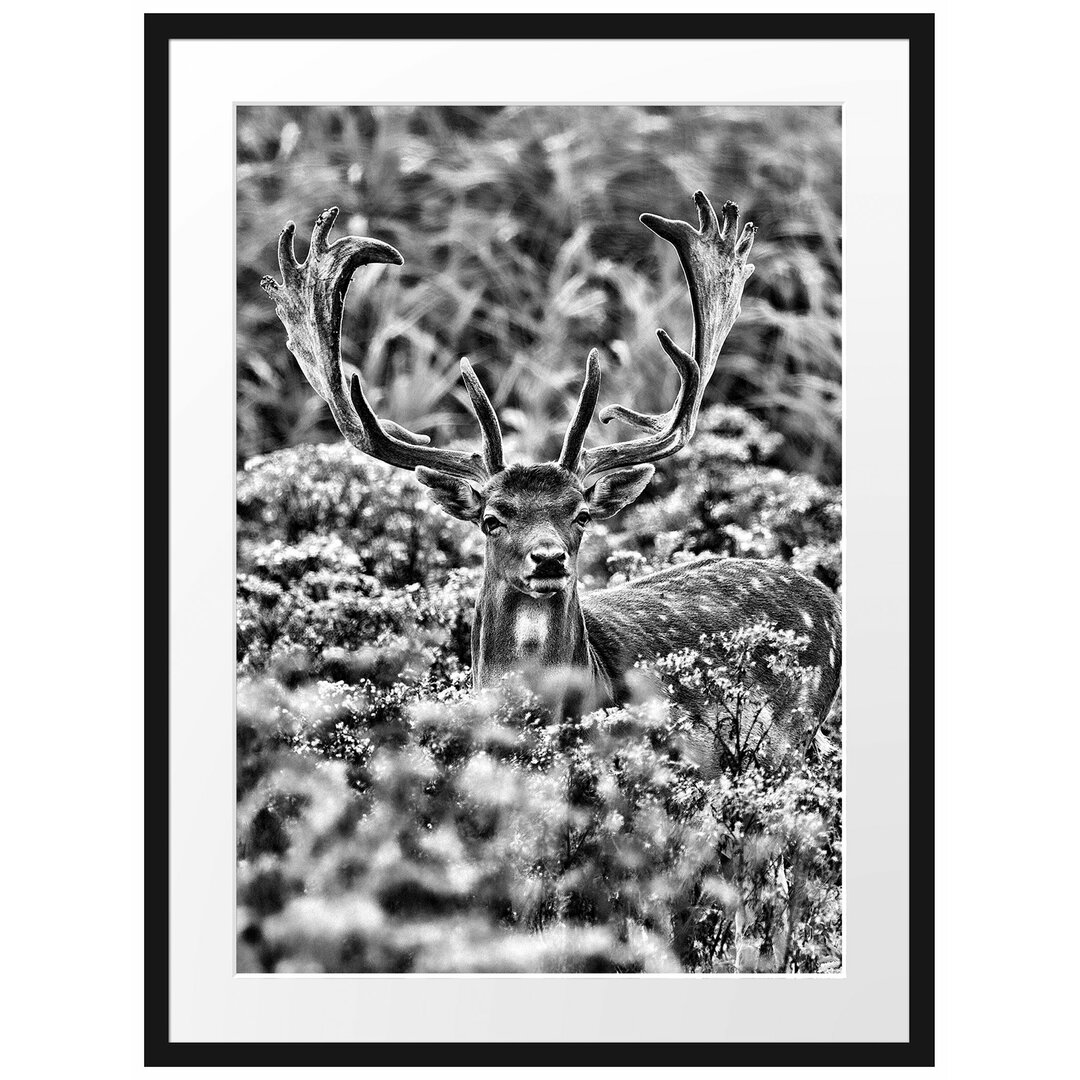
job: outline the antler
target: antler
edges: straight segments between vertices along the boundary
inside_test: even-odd
[[[641,222],[675,247],[681,262],[691,298],[694,318],[693,340],[690,354],[677,345],[663,329],[656,331],[660,344],[680,374],[680,387],[670,411],[659,415],[644,414],[620,405],[607,406],[599,415],[604,424],[616,418],[651,435],[582,451],[583,440],[599,393],[600,372],[599,357],[595,350],[588,357],[585,382],[564,442],[560,464],[584,479],[607,470],[658,460],[682,449],[693,435],[704,389],[712,375],[720,349],[738,315],[743,287],[755,268],[746,262],[757,229],[749,222],[738,237],[738,207],[732,201],[723,205],[721,223],[703,192],[693,194],[699,213],[699,229],[684,222],[643,213]]]
[[[370,406],[358,376],[351,378],[351,395],[346,392],[340,354],[340,331],[345,299],[352,277],[360,266],[373,263],[404,264],[398,250],[379,240],[349,236],[327,245],[327,238],[339,212],[336,206],[323,211],[314,225],[308,259],[298,265],[293,248],[294,223],[288,221],[279,239],[278,256],[283,284],[268,275],[261,280],[262,287],[276,303],[276,311],[288,333],[287,345],[299,363],[309,383],[327,403],[342,435],[360,450],[391,465],[411,469],[422,466],[480,483],[503,467],[501,430],[494,410],[467,359],[461,361],[462,375],[482,429],[484,454],[429,447],[429,439],[388,420],[379,420]]]

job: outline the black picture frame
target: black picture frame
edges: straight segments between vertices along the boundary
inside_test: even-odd
[[[934,565],[924,538],[934,527],[934,400],[924,392],[910,396],[910,700],[919,702],[920,737],[909,775],[910,838],[909,863],[920,871],[910,877],[909,913],[918,913],[918,935],[909,927],[909,1038],[906,1042],[486,1043],[179,1043],[169,1034],[169,913],[169,749],[168,718],[160,714],[169,678],[167,590],[146,588],[145,717],[145,969],[144,1062],[145,1066],[553,1065],[594,1063],[608,1065],[931,1066],[934,1062],[934,923],[923,897],[934,888],[934,744],[932,734],[934,669]],[[909,47],[910,220],[920,222],[920,259],[911,261],[910,290],[921,302],[909,312],[909,340],[919,342],[919,367],[933,367],[933,283],[934,206],[930,197],[934,184],[934,15],[928,14],[680,15],[659,20],[655,15],[620,15],[617,21],[563,14],[556,23],[543,15],[425,15],[423,20],[389,14],[335,15],[330,21],[299,14],[149,14],[145,16],[145,183],[158,197],[146,203],[146,266],[162,267],[145,285],[145,410],[159,419],[146,429],[145,541],[158,555],[155,566],[168,559],[169,492],[160,482],[169,465],[168,390],[168,331],[168,238],[150,218],[168,198],[169,116],[169,43],[178,39],[489,39],[493,38],[662,39],[688,37],[688,21],[696,39],[906,39]]]

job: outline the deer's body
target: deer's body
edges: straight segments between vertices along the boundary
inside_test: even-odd
[[[287,330],[287,343],[313,388],[326,401],[342,434],[357,448],[392,465],[412,470],[447,513],[480,526],[487,539],[484,581],[477,608],[472,641],[474,682],[479,688],[521,668],[578,668],[590,673],[599,701],[622,701],[634,666],[701,645],[702,639],[766,621],[806,640],[799,666],[811,673],[809,681],[784,679],[766,662],[753,672],[770,734],[766,751],[802,745],[826,717],[840,680],[840,620],[836,601],[824,587],[788,567],[756,561],[711,559],[667,569],[620,586],[578,596],[577,553],[589,521],[614,515],[639,496],[653,475],[653,462],[677,453],[693,435],[702,398],[724,340],[738,315],[744,285],[754,268],[747,261],[756,230],[750,223],[739,232],[737,207],[729,201],[718,217],[703,192],[695,193],[700,228],[645,213],[640,220],[677,250],[689,290],[695,325],[689,352],[660,330],[659,342],[681,377],[676,399],[667,413],[652,416],[616,404],[599,412],[601,421],[617,420],[645,434],[591,449],[584,446],[600,390],[600,357],[595,349],[588,355],[582,391],[557,462],[505,465],[499,418],[467,359],[461,361],[462,375],[483,435],[482,453],[430,447],[428,438],[375,415],[357,375],[347,388],[340,358],[340,329],[346,292],[357,268],[368,263],[402,264],[402,256],[388,243],[353,236],[327,243],[338,210],[326,210],[316,221],[307,260],[299,264],[293,251],[293,223],[286,224],[277,247],[283,282],[267,277],[262,282]],[[692,686],[665,688],[691,711],[702,706]]]
[[[823,672],[807,708],[815,715],[826,713],[838,686],[840,666],[840,615],[837,600],[822,584],[784,565],[755,560],[708,558],[648,575],[622,585],[585,594],[581,601],[591,642],[607,671],[615,680],[639,659],[651,662],[671,653],[700,646],[702,635],[724,633],[763,619],[808,638],[801,661]],[[778,694],[778,683],[768,687]]]
[[[839,684],[841,665],[841,616],[836,597],[820,583],[785,565],[745,559],[706,558],[653,573],[621,585],[580,593],[576,586],[554,598],[535,598],[486,580],[479,596],[473,628],[474,684],[488,686],[505,674],[534,667],[570,667],[589,671],[599,705],[624,703],[632,688],[626,677],[642,661],[645,669],[668,654],[700,647],[703,635],[720,634],[763,620],[808,640],[799,661],[815,671],[807,684],[796,689],[762,669],[759,681],[773,704],[771,743],[779,749],[804,743],[827,713]],[[676,688],[675,698],[693,712],[700,704],[694,692]],[[788,720],[797,710],[798,722]]]

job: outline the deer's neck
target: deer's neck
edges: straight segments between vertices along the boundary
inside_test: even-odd
[[[479,688],[488,685],[502,674],[538,666],[551,667],[565,665],[586,668],[595,667],[576,586],[552,597],[535,598],[522,593],[503,580],[485,577],[477,603],[473,635],[473,659],[474,681]]]

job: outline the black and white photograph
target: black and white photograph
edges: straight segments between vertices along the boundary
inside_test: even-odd
[[[657,974],[843,976],[845,955],[842,544],[842,108],[837,105],[273,105],[236,106],[236,971],[241,974]]]
[[[1073,981],[1066,937],[1033,933],[1072,895],[1071,567],[1076,365],[1069,348],[1078,217],[1058,191],[1074,174],[1074,48],[1060,5],[1027,4],[1019,17],[966,1],[619,13],[589,2],[502,12],[467,2],[448,12],[392,1],[373,10],[190,12],[173,5],[12,9],[5,144],[11,251],[6,261],[5,758],[6,1076],[79,1076],[90,1062],[117,1080],[158,1068],[352,1072],[692,1070],[781,1075],[804,1069],[942,1069],[949,1077],[1058,1076],[1071,1060]]]

